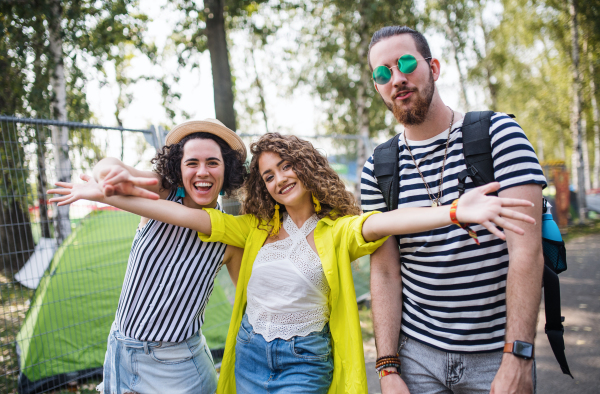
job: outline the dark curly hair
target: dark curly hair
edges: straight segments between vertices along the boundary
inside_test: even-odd
[[[249,170],[249,176],[243,188],[244,195],[242,207],[242,212],[252,214],[260,219],[261,224],[270,222],[274,214],[275,201],[269,193],[258,167],[258,161],[263,152],[272,152],[278,154],[282,159],[291,163],[293,170],[308,191],[314,193],[321,205],[321,211],[316,215],[320,218],[328,216],[334,219],[341,216],[360,214],[360,209],[353,194],[348,191],[339,176],[330,166],[327,159],[315,149],[311,143],[294,136],[283,136],[278,133],[267,133],[256,142],[251,145],[250,150],[253,155]],[[285,211],[285,207],[280,205],[280,212]],[[272,231],[271,227],[267,231]]]
[[[241,187],[247,177],[248,173],[240,152],[231,148],[224,140],[213,134],[205,132],[197,132],[187,136],[177,143],[162,148],[151,161],[154,166],[154,172],[161,176],[161,185],[162,189],[172,190],[182,184],[181,163],[186,142],[193,139],[200,139],[213,140],[219,145],[225,166],[224,181],[222,189],[228,196]]]

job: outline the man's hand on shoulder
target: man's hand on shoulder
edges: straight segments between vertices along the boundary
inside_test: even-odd
[[[490,394],[509,394],[507,393],[529,394],[533,393],[532,369],[533,361],[522,359],[511,354],[504,354],[501,365],[492,383]]]
[[[383,377],[380,381],[382,394],[410,394],[407,386],[403,380],[400,375],[394,374],[388,375]]]

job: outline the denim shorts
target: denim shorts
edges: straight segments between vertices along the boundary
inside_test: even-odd
[[[436,349],[416,340],[410,339],[402,334],[400,338],[400,347],[399,354],[401,362],[402,377],[411,393],[428,394],[489,394],[492,382],[500,366],[503,355],[503,350],[483,353],[451,353]],[[535,394],[536,379],[534,359],[532,370],[532,378]]]
[[[217,377],[212,357],[206,343],[205,337],[199,331],[187,340],[178,343],[168,342],[145,342],[123,336],[114,323],[109,336],[103,372],[104,381],[96,388],[102,393],[107,394],[141,393],[148,394],[157,393],[184,394],[189,393],[212,394],[216,391],[217,383]]]
[[[266,342],[262,335],[255,332],[248,320],[248,315],[244,315],[236,340],[236,348],[235,375],[237,392],[241,394],[250,393],[277,393],[284,394],[327,393],[332,380],[333,372],[333,361],[331,349],[331,338],[328,324],[320,332],[313,332],[304,337],[296,336],[288,340],[276,338],[270,342]]]

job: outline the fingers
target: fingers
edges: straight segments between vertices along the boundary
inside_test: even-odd
[[[69,188],[69,189],[73,188],[73,184],[72,183],[64,182],[55,182],[55,185],[58,186],[65,188]]]
[[[103,188],[104,195],[107,197],[110,197],[114,195],[115,193],[115,187],[112,185],[105,184]]]
[[[517,206],[531,207],[535,205],[531,201],[522,199],[504,198],[499,198],[501,203],[503,207],[519,207]]]
[[[144,189],[138,187],[134,187],[131,192],[131,195],[153,200],[157,200],[161,197],[157,194]]]
[[[48,201],[52,203],[56,202],[60,204],[57,205],[61,205],[60,203],[71,199],[73,197],[70,195],[66,195],[68,196],[58,197],[54,197],[48,200]]]
[[[526,214],[522,213],[509,209],[502,208],[500,212],[500,216],[507,218],[523,221],[531,224],[535,224],[536,223],[535,219]]]
[[[93,178],[89,175],[85,174],[81,174],[80,177],[80,179],[86,182],[90,181]]]
[[[504,233],[499,230],[494,224],[488,221],[481,223],[482,227],[483,226],[491,233],[499,238],[503,240],[505,240],[506,237]]]
[[[48,194],[52,194],[67,195],[71,194],[72,190],[69,188],[62,188],[60,189],[51,189],[46,192]]]
[[[481,192],[484,194],[487,194],[495,192],[500,188],[500,183],[498,182],[491,182],[493,183],[489,183],[477,188]]]
[[[130,177],[129,180],[131,182],[135,185],[138,186],[147,186],[154,185],[158,184],[158,180],[154,178],[136,177]]]
[[[526,232],[524,230],[516,225],[511,223],[508,221],[500,217],[497,217],[493,222],[497,225],[501,227],[505,230],[508,230],[520,235],[522,235]]]

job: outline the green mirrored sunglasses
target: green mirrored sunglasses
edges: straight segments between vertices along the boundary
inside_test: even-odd
[[[406,74],[410,74],[416,70],[418,63],[418,61],[414,56],[409,54],[405,54],[399,58],[397,66],[400,72]],[[382,65],[377,67],[373,72],[373,79],[377,84],[381,85],[386,84],[391,80],[392,72],[391,68]],[[423,59],[418,60],[426,60],[432,58],[430,57]]]

